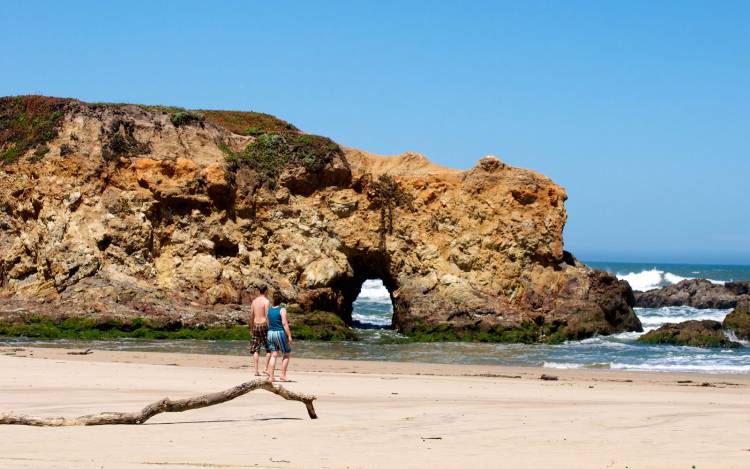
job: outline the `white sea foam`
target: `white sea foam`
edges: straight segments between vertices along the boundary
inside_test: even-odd
[[[649,270],[645,270],[637,273],[633,272],[626,274],[617,274],[617,277],[622,280],[626,280],[634,290],[645,291],[655,289],[660,287],[664,281],[664,272],[656,269]]]
[[[685,280],[690,280],[698,277],[686,277],[654,268],[655,269],[644,270],[640,272],[631,272],[627,274],[616,274],[618,279],[625,280],[629,283],[633,290],[644,291],[651,290],[678,283]],[[712,283],[722,285],[727,282],[720,280],[706,279]]]
[[[543,365],[544,368],[561,369],[579,369],[584,367],[584,364],[578,363],[570,363],[548,362],[544,362]]]
[[[750,347],[750,341],[741,339],[736,336],[736,332],[733,330],[725,330],[725,335],[729,340],[740,343],[741,344],[746,347]]]
[[[610,348],[615,348],[628,347],[627,343],[622,342],[622,340],[633,340],[638,337],[642,333],[621,333],[621,334],[606,336],[596,336],[578,341],[569,341],[565,344],[570,345],[599,346]]]
[[[693,356],[678,356],[660,359],[652,359],[642,363],[610,362],[600,363],[552,362],[544,361],[542,367],[552,369],[569,369],[602,368],[625,370],[667,372],[691,372],[714,373],[743,374],[750,373],[750,364],[747,364],[747,360],[733,360],[729,358],[725,360],[709,359],[703,359]]]
[[[615,334],[608,336],[611,340],[626,341],[634,341],[644,333],[641,332],[624,332]]]
[[[672,307],[650,308],[635,308],[635,311],[641,322],[645,331],[655,329],[666,323],[677,323],[689,320],[713,320],[721,322],[732,309],[701,309],[685,306],[674,306]]]
[[[610,368],[610,363],[586,363],[588,364],[580,363],[552,362],[544,362],[543,365],[544,368],[559,369],[571,369],[594,368]]]
[[[738,365],[719,363],[706,364],[700,363],[695,364],[687,363],[655,363],[643,363],[639,364],[621,363],[610,363],[612,369],[634,370],[641,371],[685,372],[722,373],[735,374],[746,373],[750,373],[750,365]]]
[[[352,320],[361,324],[365,324],[380,327],[386,327],[391,326],[392,322],[391,318],[386,316],[378,315],[370,315],[366,314],[352,313]]]
[[[675,284],[680,282],[681,281],[690,279],[693,277],[685,277],[674,274],[669,272],[665,272],[663,275],[664,280],[670,284]]]

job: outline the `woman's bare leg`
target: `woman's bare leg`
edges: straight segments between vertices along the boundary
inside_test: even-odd
[[[280,378],[281,380],[285,380],[287,379],[286,374],[290,359],[290,353],[284,353],[282,360],[281,367],[281,374]]]
[[[268,367],[267,372],[268,370],[269,379],[274,382],[274,376],[276,360],[278,355],[278,351],[273,351],[272,353],[271,351],[271,356]]]
[[[267,351],[266,354],[266,361],[264,371],[265,374],[268,375],[268,370],[271,357],[271,353]]]

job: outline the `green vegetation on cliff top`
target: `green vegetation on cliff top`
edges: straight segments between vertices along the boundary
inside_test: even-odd
[[[49,151],[45,145],[57,135],[65,107],[73,100],[38,96],[0,97],[0,159],[5,164],[12,163],[31,149],[35,150],[34,157],[39,160]]]
[[[201,110],[197,112],[204,116],[207,121],[224,128],[236,134],[256,136],[266,132],[300,132],[295,126],[270,114],[256,112],[208,110]]]
[[[283,169],[289,166],[302,166],[309,172],[313,173],[318,171],[333,160],[336,155],[343,155],[341,148],[334,142],[326,137],[288,132],[262,132],[240,152],[234,152],[225,146],[221,148],[227,155],[227,161],[239,164],[247,164],[256,171],[267,181],[272,182],[280,175]]]
[[[35,150],[34,159],[40,159],[46,154],[45,145],[57,136],[63,117],[68,105],[73,103],[92,110],[130,106],[136,106],[149,111],[170,114],[170,120],[176,127],[207,122],[237,134],[249,136],[260,136],[266,133],[300,134],[299,129],[290,123],[269,114],[250,111],[190,110],[175,106],[131,104],[125,103],[85,103],[74,99],[29,95],[27,96],[12,96],[0,98],[0,160],[4,163],[13,163],[30,150]]]

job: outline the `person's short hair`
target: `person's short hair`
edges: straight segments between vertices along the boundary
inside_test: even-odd
[[[281,304],[282,300],[282,296],[280,292],[277,291],[273,294],[272,298],[273,306],[277,306]]]
[[[259,293],[263,294],[267,293],[268,289],[267,285],[260,285],[258,288]]]

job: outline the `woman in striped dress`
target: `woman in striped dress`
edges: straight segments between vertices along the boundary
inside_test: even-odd
[[[281,306],[281,296],[279,292],[274,292],[272,300],[273,306],[268,309],[268,327],[267,340],[269,348],[271,352],[271,356],[267,372],[271,381],[275,381],[274,373],[276,361],[279,353],[283,353],[279,381],[289,381],[286,375],[291,353],[292,336],[289,328],[286,309]]]

